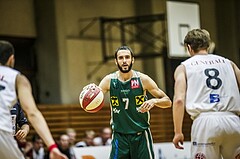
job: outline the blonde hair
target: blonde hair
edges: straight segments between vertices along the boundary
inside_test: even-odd
[[[75,129],[71,128],[67,128],[66,131],[67,135],[69,133],[76,133]]]
[[[184,44],[190,45],[193,50],[195,51],[193,52],[198,52],[199,50],[206,49],[206,51],[209,47],[211,40],[210,35],[208,31],[204,29],[194,29],[190,31],[189,31],[185,37],[184,42]]]

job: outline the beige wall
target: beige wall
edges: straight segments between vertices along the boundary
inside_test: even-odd
[[[65,58],[62,59],[68,59],[68,61],[64,60],[60,63],[62,78],[62,86],[66,86],[62,88],[62,103],[68,103],[75,102],[76,97],[73,97],[79,94],[79,90],[85,85],[89,83],[94,82],[98,85],[100,79],[108,73],[116,69],[116,67],[113,63],[113,61],[110,61],[106,64],[100,65],[100,70],[93,74],[91,79],[86,79],[86,75],[93,71],[97,67],[97,63],[101,62],[101,47],[99,36],[100,34],[99,29],[99,25],[98,21],[91,27],[86,31],[84,36],[88,37],[93,37],[99,40],[94,41],[82,40],[79,36],[79,31],[83,28],[89,23],[91,18],[103,16],[108,17],[128,17],[135,16],[134,7],[133,1],[126,0],[120,1],[116,1],[113,4],[111,0],[105,0],[98,3],[100,1],[91,1],[91,4],[83,0],[82,1],[76,0],[72,0],[71,2],[61,1],[56,1],[60,7],[56,9],[60,12],[61,16],[58,16],[60,23],[56,26],[59,26],[65,30],[65,37],[68,41],[67,47],[70,48],[72,42],[77,43],[77,51],[81,56],[68,50],[66,51],[60,51]],[[208,2],[200,1],[198,4],[202,6],[200,11],[201,15],[201,23],[204,28],[209,28],[214,30],[216,23],[214,18],[215,14],[206,15],[206,12],[210,11],[214,13],[214,1]],[[152,65],[156,70],[156,77],[153,77],[161,89],[165,90],[164,72],[164,68],[162,58],[160,57],[152,61]],[[165,1],[153,0],[152,3],[152,8],[153,14],[157,14],[166,12],[165,8]],[[83,67],[72,67],[72,59],[76,60],[77,57],[79,61],[85,63],[85,69],[80,69]],[[140,67],[135,66],[135,70],[136,69],[144,72],[144,66]],[[214,40],[215,38],[216,32],[213,32],[212,36]],[[65,76],[67,72],[71,72],[73,76],[69,75]],[[66,50],[62,48],[64,45],[60,44],[60,50]],[[66,91],[65,92],[66,88],[70,88],[71,92]],[[202,17],[208,16],[208,18],[202,18]],[[87,18],[90,20],[83,21]],[[66,62],[68,68],[66,70]],[[119,37],[115,35],[116,39]],[[66,57],[63,55],[67,55],[65,54],[69,55]],[[139,58],[137,61],[141,61]],[[78,64],[82,66],[84,64]],[[202,20],[203,19],[208,19],[206,20]],[[79,19],[81,20],[79,23]],[[80,72],[82,73],[75,73]]]
[[[93,82],[98,84],[104,75],[117,69],[113,61],[109,61],[103,65],[97,65],[102,59],[101,44],[99,26],[98,21],[82,36],[79,35],[80,30],[84,28],[89,23],[92,18],[101,16],[108,17],[126,17],[135,16],[136,12],[136,7],[146,7],[144,6],[139,6],[137,0],[59,0],[50,1],[46,0],[39,1],[27,0],[0,0],[0,16],[1,20],[0,31],[0,35],[28,37],[36,37],[37,41],[36,45],[38,60],[38,68],[40,69],[38,73],[40,88],[39,96],[42,103],[52,103],[69,104],[78,102],[78,95],[82,87],[87,84]],[[218,44],[215,5],[215,0],[197,0],[200,6],[201,24],[202,28],[208,29],[212,35],[212,39]],[[161,57],[151,60],[156,74],[154,78],[159,86],[165,91],[165,87],[163,61]],[[152,14],[166,13],[166,0],[151,0],[151,8],[144,10],[147,12],[152,11]],[[144,72],[143,60],[138,59],[133,68]],[[49,97],[44,96],[46,92],[51,92]],[[118,47],[120,44],[116,42],[114,48]],[[115,35],[115,40],[119,39],[119,35]],[[91,78],[87,78],[88,73],[92,75]],[[100,69],[94,72],[96,67]],[[139,44],[135,44],[138,48]]]
[[[123,17],[130,16],[134,15],[134,11],[133,9],[134,7],[133,0],[114,0],[114,2],[111,0],[100,0],[102,1],[96,0],[59,0],[61,1],[56,0],[56,5],[60,8],[56,8],[57,10],[58,15],[60,14],[61,18],[64,18],[64,21],[66,36],[70,36],[77,37],[81,28],[85,27],[90,21],[83,22],[79,22],[79,20],[88,19],[90,19],[96,17]],[[86,32],[89,34],[99,36],[95,34],[94,33],[100,33],[96,30],[100,29],[98,28],[99,27],[94,25],[92,30],[90,31],[92,32]]]
[[[116,68],[113,61],[107,63],[103,65],[99,65],[100,70],[93,73],[91,78],[87,80],[87,75],[96,69],[98,63],[102,61],[101,43],[99,27],[99,21],[96,22],[90,29],[86,31],[84,37],[91,37],[96,40],[83,40],[79,35],[79,31],[83,28],[90,23],[91,18],[103,16],[106,17],[123,17],[134,16],[133,1],[126,0],[120,1],[115,1],[113,4],[111,0],[106,0],[102,1],[94,0],[89,3],[89,1],[83,0],[63,0],[61,1],[55,1],[56,5],[56,18],[58,38],[58,50],[60,57],[60,61],[59,65],[60,69],[61,97],[62,101],[61,102],[65,104],[78,102],[78,96],[80,92],[84,85],[94,82],[94,83],[99,84],[100,80],[108,73],[112,71]],[[87,21],[81,21],[86,18],[90,20]],[[116,49],[120,44],[116,45]]]
[[[14,36],[27,37],[36,37],[35,18],[34,11],[33,0],[24,0],[18,1],[20,0],[0,0],[0,17],[1,21],[0,26],[0,35]]]

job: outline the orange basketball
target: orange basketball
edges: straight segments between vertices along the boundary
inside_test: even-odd
[[[81,92],[79,96],[79,101],[81,106],[85,111],[90,113],[94,113],[98,111],[103,107],[104,103],[104,95],[100,88],[96,85],[94,84],[90,84],[86,86],[85,86]]]

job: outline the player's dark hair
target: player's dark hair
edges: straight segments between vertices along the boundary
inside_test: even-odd
[[[210,44],[211,38],[210,40],[210,35],[206,30],[198,29],[194,29],[190,31],[189,31],[185,37],[184,42],[185,45],[190,45],[192,49],[193,49],[195,53],[196,52],[202,49],[208,49],[208,48]]]
[[[120,46],[120,47],[116,49],[115,54],[115,59],[117,59],[117,54],[119,50],[129,50],[131,54],[132,58],[133,56],[133,52],[131,48],[127,46]]]
[[[14,54],[14,48],[12,44],[10,42],[1,40],[0,43],[0,64],[5,65],[7,62],[10,56]]]

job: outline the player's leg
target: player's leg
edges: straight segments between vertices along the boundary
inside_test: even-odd
[[[19,149],[16,141],[13,137],[11,133],[3,131],[0,131],[0,141],[1,145],[0,150],[0,154],[1,158],[10,159],[24,159],[24,157],[22,153]]]
[[[110,158],[108,159],[130,159],[130,150],[129,146],[128,135],[124,134],[120,134],[120,133],[113,132],[112,149],[111,148]]]
[[[222,150],[222,154],[224,159],[235,159],[235,158],[239,153],[240,155],[240,120],[238,116],[234,115],[225,115],[227,116],[223,118],[221,122],[224,127],[225,132],[223,137]]]
[[[201,115],[201,116],[194,120],[192,127],[191,136],[191,143],[192,141],[191,150],[191,158],[204,158],[219,159],[221,158],[220,149],[221,138],[219,138],[221,133],[220,129],[219,124],[216,119],[216,116],[212,115]]]
[[[134,135],[130,138],[131,142],[130,149],[131,149],[130,154],[131,152],[131,159],[154,159],[153,143],[152,136],[150,130],[151,129],[148,129],[144,131],[136,134]]]

